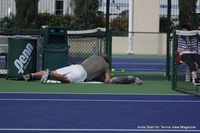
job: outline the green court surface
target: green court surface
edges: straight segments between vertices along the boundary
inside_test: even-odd
[[[1,87],[0,88],[0,92],[16,92],[35,93],[39,92],[40,93],[88,93],[97,93],[102,94],[100,93],[107,94],[182,94],[171,89],[171,81],[166,81],[164,76],[162,72],[147,72],[143,73],[139,72],[136,72],[132,73],[115,73],[115,76],[118,76],[133,75],[142,79],[143,83],[143,85],[136,85],[128,84],[130,85],[108,84],[92,84],[86,83],[60,84],[53,83],[49,84],[41,84],[38,80],[32,81],[27,82],[22,80],[17,80],[10,79],[0,78]]]

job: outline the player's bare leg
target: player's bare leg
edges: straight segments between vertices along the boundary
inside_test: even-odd
[[[33,75],[31,76],[38,77],[42,77],[45,71],[43,70],[44,71],[40,71],[35,73],[30,73]]]
[[[24,80],[27,81],[32,80],[36,77],[37,77],[41,78],[45,72],[46,71],[38,71],[40,72],[30,73],[29,73],[25,75],[23,75]]]
[[[52,77],[57,80],[62,82],[63,83],[70,83],[70,82],[67,77],[57,73],[56,71],[52,71],[51,74]]]

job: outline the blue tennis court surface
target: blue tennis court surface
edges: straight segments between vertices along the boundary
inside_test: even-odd
[[[125,58],[113,57],[112,60],[112,68],[115,68],[116,71],[122,71],[120,70],[125,69],[126,71],[130,71],[137,72],[135,71],[150,72],[165,72],[166,70],[166,59],[164,58],[127,58],[129,57]],[[74,60],[75,60],[79,63],[80,63],[88,57],[72,57],[74,58],[69,57],[69,60],[70,64],[74,64],[73,61]]]
[[[176,133],[185,132],[200,132],[200,125],[199,121],[200,115],[200,99],[196,97],[187,95],[129,95],[107,94],[43,94],[31,93],[33,94],[25,93],[0,93],[0,133],[48,133],[71,132],[75,133],[90,132],[112,133],[117,132],[139,132],[141,133],[146,132],[150,133],[159,132],[178,132]]]
[[[166,70],[166,59],[164,58],[118,58],[114,57],[113,59],[112,57],[112,67],[115,68],[116,71],[122,71],[120,70],[125,69],[127,71],[131,71],[136,72],[140,71],[145,72],[165,72]]]

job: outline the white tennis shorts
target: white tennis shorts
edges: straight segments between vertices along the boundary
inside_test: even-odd
[[[68,78],[71,83],[84,82],[84,81],[87,77],[87,74],[84,68],[80,65],[72,65],[70,66],[64,67],[56,70],[57,73],[62,75]]]

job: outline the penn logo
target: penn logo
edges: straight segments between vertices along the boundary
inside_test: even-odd
[[[18,74],[21,74],[19,73],[23,74],[26,66],[27,66],[31,58],[32,57],[30,57],[33,50],[33,46],[29,43],[25,46],[27,47],[22,51],[22,53],[19,57],[19,58],[14,61],[14,64],[15,66],[18,70]]]

